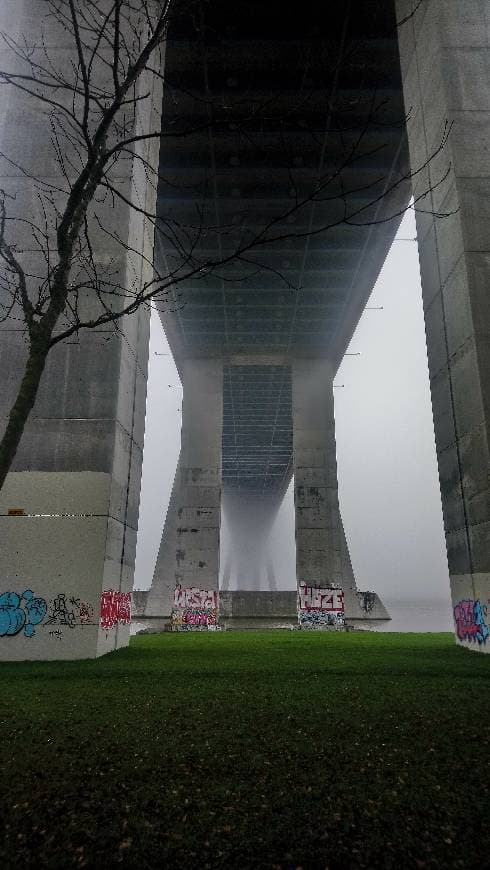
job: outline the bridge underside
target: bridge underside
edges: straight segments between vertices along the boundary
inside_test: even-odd
[[[108,253],[132,294],[131,276],[151,280],[153,260],[160,277],[172,276],[173,289],[157,303],[184,386],[181,452],[147,610],[168,617],[176,588],[202,590],[207,604],[218,594],[221,499],[237,539],[246,526],[249,541],[235,548],[235,573],[245,577],[252,550],[267,561],[267,536],[290,477],[294,477],[298,584],[305,603],[326,583],[347,593],[356,590],[338,507],[332,380],[379,272],[411,191],[415,201],[435,434],[457,639],[472,649],[487,650],[490,579],[489,283],[490,267],[489,207],[490,87],[488,14],[480,0],[354,0],[322,9],[311,0],[291,12],[280,2],[177,1],[162,68],[148,70],[136,120],[142,132],[161,128],[161,143],[154,137],[121,171],[124,190],[151,211],[157,198],[158,224],[153,250],[153,222],[121,199],[108,215],[123,243],[108,251],[107,236],[93,232],[95,262],[107,263]],[[99,655],[127,642],[129,629],[123,618],[112,620],[112,604],[127,602],[132,588],[143,442],[149,317],[143,307],[118,333],[87,330],[73,343],[59,344],[50,355],[33,411],[0,499],[0,568],[8,594],[44,596],[48,616],[36,631],[0,639],[7,658],[71,658]],[[21,218],[40,212],[30,177],[22,174],[19,159],[52,190],[66,187],[65,169],[52,158],[51,128],[20,92],[2,104],[0,187],[15,196],[9,204]],[[77,53],[71,34],[47,18],[42,0],[21,0],[0,11],[1,30],[39,37],[31,21],[42,22],[53,68],[66,67],[67,52]],[[25,360],[24,333],[14,321],[2,324],[1,364],[5,383],[0,411],[4,423],[17,393]],[[104,609],[104,619],[78,623],[61,644],[53,626],[70,600],[87,614]],[[150,180],[159,164],[158,192]],[[100,314],[97,298],[87,306]]]
[[[328,25],[320,26],[313,4],[298,17],[277,4],[246,3],[232,5],[217,3],[200,8],[200,16],[178,16],[167,44],[163,117],[168,130],[200,129],[190,137],[163,140],[160,158],[159,208],[161,235],[156,247],[156,266],[160,272],[192,273],[177,284],[172,313],[162,304],[162,320],[181,374],[186,360],[217,360],[222,367],[222,419],[214,419],[218,441],[221,435],[223,502],[232,536],[232,557],[226,559],[224,584],[233,572],[239,588],[259,588],[265,581],[274,588],[275,580],[267,555],[267,536],[294,470],[293,384],[295,360],[328,360],[328,374],[320,373],[320,396],[331,410],[329,421],[320,421],[320,441],[310,438],[309,446],[335,467],[331,376],[344,352],[388,250],[411,191],[394,8],[388,3],[373,16],[362,3],[329,12]],[[302,580],[347,583],[341,569],[340,540],[346,547],[338,508],[335,470],[330,481],[308,473],[314,495],[303,489],[296,492],[297,512],[311,513],[310,498],[330,503],[322,516],[305,521],[329,531],[312,567],[297,524],[297,542]],[[163,540],[154,580],[165,574],[174,582]],[[215,585],[216,564],[205,582]],[[216,465],[216,442],[213,455],[203,461]],[[169,517],[163,539],[171,538]],[[349,563],[349,586],[355,586]]]
[[[235,586],[258,589],[265,580],[274,587],[275,579],[267,564],[267,536],[293,472],[312,486],[296,489],[297,513],[312,514],[311,499],[322,505],[323,514],[296,523],[301,580],[355,586],[350,565],[341,570],[340,543],[346,548],[337,500],[332,376],[344,353],[389,248],[411,189],[394,4],[380,4],[375,13],[362,2],[331,9],[323,25],[313,2],[298,15],[277,2],[227,4],[219,2],[200,7],[200,17],[182,12],[171,31],[166,54],[166,94],[162,108],[167,130],[200,129],[190,137],[162,140],[158,200],[161,235],[156,247],[156,268],[161,272],[192,273],[178,282],[171,312],[167,303],[161,306],[162,321],[185,385],[185,360],[216,360],[222,368],[222,420],[216,415],[215,428],[221,438],[223,503],[232,535],[233,558],[225,560],[225,585],[234,562]],[[300,361],[309,361],[316,400],[329,408],[328,418],[304,425],[315,409],[293,412],[293,381],[303,393],[308,379]],[[330,463],[330,479],[295,468],[295,426],[300,450],[316,451],[317,459],[306,458],[306,463]],[[300,526],[306,522],[309,539],[315,526],[330,540],[314,546],[313,568]],[[170,569],[161,551],[154,580]]]
[[[181,13],[172,29],[166,53],[165,79],[168,87],[163,104],[165,130],[200,129],[186,138],[163,139],[160,160],[159,209],[162,233],[156,256],[157,269],[194,270],[192,275],[178,284],[173,315],[164,304],[161,316],[178,366],[184,358],[218,358],[224,361],[223,488],[264,498],[282,496],[292,474],[291,360],[298,357],[328,357],[337,367],[386,255],[410,193],[408,155],[394,7],[392,3],[374,4],[354,3],[329,8],[324,24],[313,2],[300,12],[286,10],[283,3],[217,3],[199,5],[200,15]],[[184,227],[192,240],[192,254],[183,258],[168,227]],[[177,240],[190,253],[181,231]]]

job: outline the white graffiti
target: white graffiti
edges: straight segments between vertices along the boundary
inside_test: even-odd
[[[344,594],[342,589],[330,586],[323,587],[310,585],[300,581],[298,593],[300,611],[317,611],[333,613],[344,612]]]

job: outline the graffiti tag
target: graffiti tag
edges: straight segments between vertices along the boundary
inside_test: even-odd
[[[173,629],[179,631],[206,630],[217,625],[218,619],[218,614],[216,609],[203,610],[186,608],[188,609],[174,609],[172,612],[172,625]]]
[[[343,590],[337,587],[323,587],[310,585],[300,582],[298,591],[299,599],[299,609],[309,611],[314,610],[330,612],[344,611],[344,595]]]
[[[59,593],[50,603],[48,617],[45,626],[55,624],[73,628],[77,625],[86,625],[93,619],[94,613],[94,607],[89,603],[73,597],[67,599],[66,593]]]
[[[102,592],[101,596],[100,611],[100,618],[102,629],[109,629],[114,627],[119,624],[129,624],[131,620],[131,592],[126,593],[112,590],[107,590]]]
[[[358,592],[358,595],[360,602],[362,610],[367,614],[372,612],[376,601],[376,593],[367,591],[365,592]]]
[[[479,600],[466,599],[457,603],[454,608],[454,616],[456,627],[457,636],[462,641],[469,641],[478,642],[478,644],[486,643],[490,630],[486,623],[487,609],[487,605],[482,605]]]
[[[92,604],[88,602],[79,599],[71,598],[70,601],[71,604],[78,609],[78,618],[81,625],[87,624],[93,621],[94,613],[94,608]]]
[[[187,608],[208,610],[217,609],[218,605],[218,590],[213,590],[201,589],[197,587],[182,587],[179,583],[174,590],[174,608]]]
[[[218,590],[209,590],[196,587],[182,587],[179,583],[174,590],[174,606],[172,612],[172,628],[176,631],[202,631],[211,629],[215,630],[218,622]]]
[[[47,613],[47,605],[44,598],[36,598],[31,590],[26,589],[23,593],[11,592],[6,592],[0,595],[0,636],[16,636],[23,630],[25,636],[31,638],[35,633],[35,626],[41,623]]]
[[[338,613],[317,611],[299,611],[299,623],[301,628],[312,629],[319,629],[342,626],[345,624],[343,611],[336,612]]]
[[[63,635],[62,627],[73,628],[90,624],[94,624],[94,606],[89,602],[73,597],[68,597],[66,593],[62,592],[55,596],[47,605],[46,598],[36,597],[31,590],[27,589],[23,593],[9,591],[0,595],[0,637],[17,635],[23,632],[26,637],[33,637],[35,633],[35,627],[43,623],[43,628],[55,627],[48,631],[49,636],[60,640]]]
[[[298,590],[298,618],[300,627],[308,629],[318,629],[344,626],[344,594],[342,589],[331,586],[325,587],[309,585],[301,581]]]

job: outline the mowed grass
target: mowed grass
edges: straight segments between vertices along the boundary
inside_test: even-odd
[[[74,663],[4,664],[0,667],[2,838],[0,868],[26,867],[243,868],[489,868],[490,659],[456,647],[451,635],[277,632],[145,635],[133,639],[129,648],[98,660]]]

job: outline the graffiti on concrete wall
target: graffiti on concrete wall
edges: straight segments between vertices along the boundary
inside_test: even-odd
[[[210,590],[193,587],[183,587],[179,584],[175,587],[172,615],[172,629],[177,631],[215,630],[218,622],[218,590]]]
[[[357,592],[361,608],[367,614],[373,611],[376,600],[376,593],[367,591],[365,592]]]
[[[103,629],[110,629],[120,624],[129,624],[131,620],[131,592],[124,592],[112,590],[107,590],[102,592],[100,606],[100,621]]]
[[[298,620],[301,628],[312,629],[336,628],[344,626],[344,594],[341,588],[330,586],[316,586],[300,582],[298,590]]]
[[[217,610],[183,609],[174,609],[172,612],[172,628],[177,631],[208,630],[217,625]]]
[[[9,591],[0,595],[0,637],[7,636],[15,636],[23,632],[24,636],[30,638],[34,636],[36,626],[42,623],[47,611],[47,604],[45,598],[35,597],[31,590],[27,589],[21,593]]]
[[[454,607],[454,617],[456,628],[456,632],[459,640],[476,642],[480,645],[486,643],[490,630],[486,623],[487,611],[487,606],[481,604],[480,600],[466,599],[458,602]]]
[[[341,588],[330,586],[323,587],[314,585],[309,585],[300,581],[298,594],[299,596],[299,610],[333,612],[344,611],[344,594]]]
[[[299,623],[301,628],[306,629],[318,629],[342,627],[345,623],[344,616],[344,612],[332,612],[310,611],[299,611]]]
[[[45,598],[36,597],[31,590],[27,589],[22,592],[8,591],[0,594],[0,637],[10,637],[22,634],[29,638],[34,636],[36,627],[41,626],[47,629],[50,637],[57,640],[62,640],[64,628],[73,629],[90,625],[97,626],[96,608],[91,602],[72,596],[63,591],[54,596],[48,603]],[[131,593],[107,590],[102,593],[100,601],[100,624],[103,629],[109,629],[119,624],[129,624],[131,619]]]
[[[179,583],[174,590],[174,608],[194,608],[206,610],[211,609],[217,609],[218,605],[218,590],[213,590],[201,589],[197,587],[182,587]]]
[[[73,628],[76,626],[89,624],[93,621],[94,613],[94,608],[90,603],[74,597],[67,597],[66,593],[59,593],[50,603],[46,625],[59,625]]]

